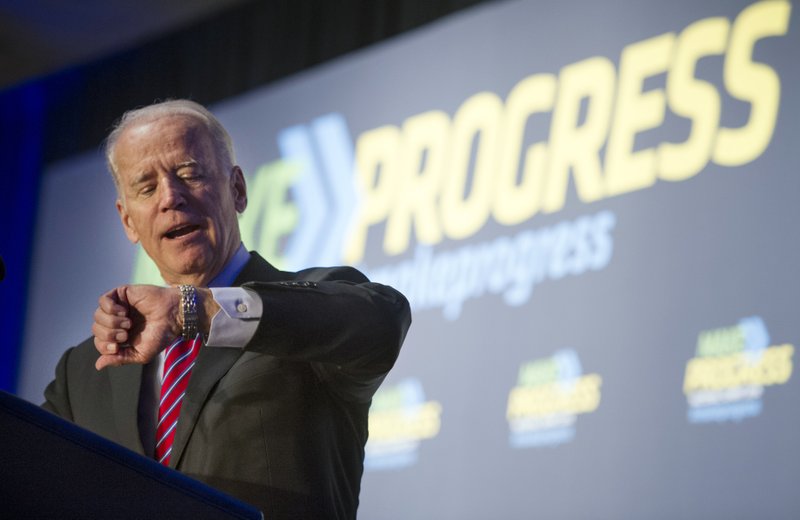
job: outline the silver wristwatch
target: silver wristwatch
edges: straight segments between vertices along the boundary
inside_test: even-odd
[[[195,287],[191,285],[178,285],[181,295],[181,310],[183,319],[182,336],[186,339],[193,339],[197,336],[199,329],[199,320],[197,308],[197,297]]]

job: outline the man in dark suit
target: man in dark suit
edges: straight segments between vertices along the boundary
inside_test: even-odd
[[[315,268],[294,273],[279,271],[255,253],[247,253],[240,241],[237,216],[248,203],[242,170],[235,165],[230,138],[217,119],[197,103],[172,100],[127,113],[107,139],[107,160],[118,190],[117,208],[128,239],[141,243],[169,286],[120,286],[101,296],[92,330],[94,337],[65,353],[45,394],[47,409],[138,452],[152,456],[165,448],[156,435],[165,400],[161,373],[170,371],[163,350],[179,337],[196,338],[193,365],[187,368],[188,385],[177,401],[179,413],[169,450],[160,458],[165,464],[262,508],[267,518],[352,518],[356,517],[370,399],[395,361],[411,320],[407,300],[392,288],[370,282],[354,268]]]

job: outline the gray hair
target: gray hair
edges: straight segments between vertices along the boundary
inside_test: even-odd
[[[121,134],[127,129],[135,125],[154,121],[163,117],[178,116],[187,116],[199,121],[206,129],[211,137],[218,160],[222,161],[228,172],[235,163],[235,156],[232,141],[230,135],[217,118],[203,106],[193,101],[182,99],[177,99],[152,104],[125,112],[113,127],[106,140],[104,149],[107,166],[112,175],[117,191],[121,194],[117,169],[113,159],[114,148]]]

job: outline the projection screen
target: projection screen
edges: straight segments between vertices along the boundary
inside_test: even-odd
[[[370,519],[603,518],[794,518],[800,510],[799,383],[793,369],[800,292],[799,179],[795,147],[800,143],[800,42],[794,5],[786,1],[626,2],[501,2],[475,8],[281,82],[211,106],[230,131],[248,181],[249,207],[240,220],[245,244],[284,269],[347,263],[402,291],[411,300],[414,322],[399,360],[373,401],[359,516]],[[98,152],[50,165],[42,186],[19,392],[37,403],[62,351],[89,335],[97,295],[125,281],[162,283],[144,255],[126,241],[114,208],[114,189]]]

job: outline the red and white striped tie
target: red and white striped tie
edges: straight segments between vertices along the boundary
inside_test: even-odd
[[[169,464],[172,446],[181,406],[195,360],[201,345],[201,337],[199,333],[195,339],[189,340],[179,337],[166,350],[164,369],[164,374],[162,378],[158,420],[156,431],[156,439],[155,458],[165,466]]]

